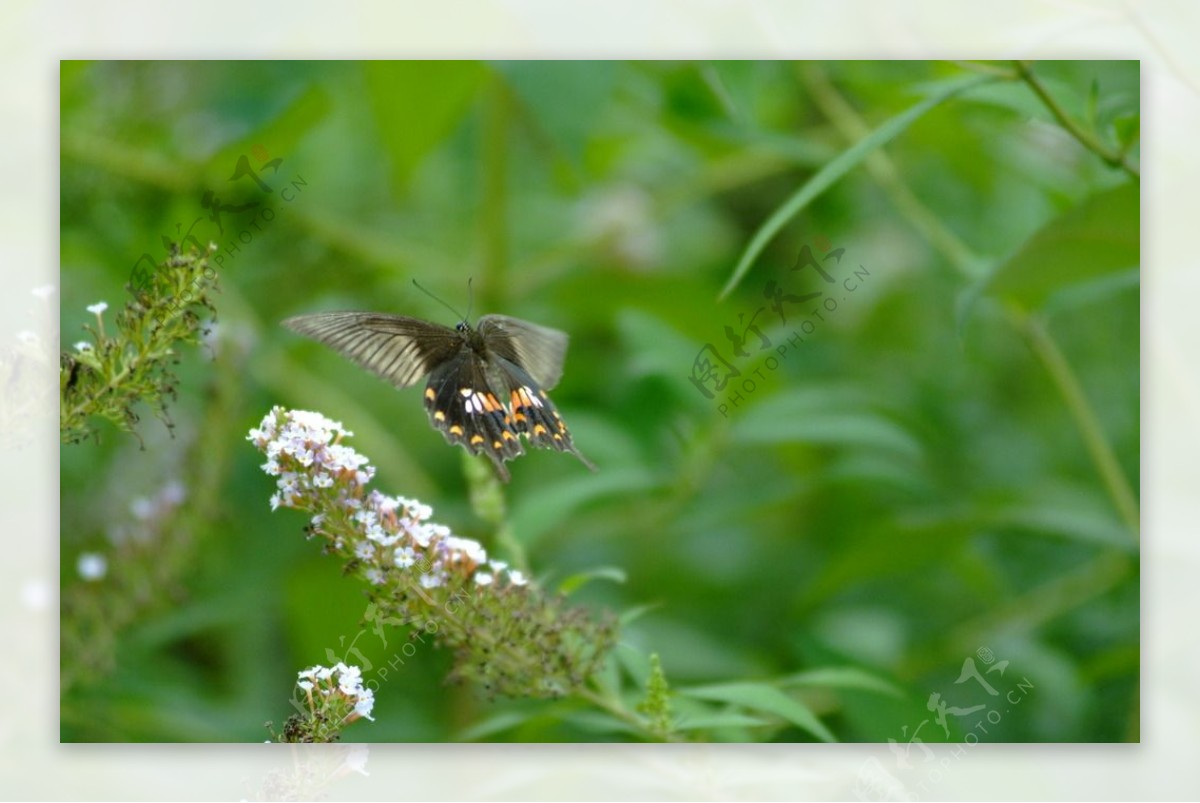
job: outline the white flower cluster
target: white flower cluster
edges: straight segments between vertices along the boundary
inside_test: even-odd
[[[287,411],[277,405],[263,420],[260,427],[250,431],[248,439],[267,454],[268,461],[262,467],[266,473],[278,477],[278,492],[271,496],[272,510],[280,507],[302,507],[304,501],[315,501],[314,491],[333,487],[336,480],[349,478],[359,486],[365,485],[375,473],[365,457],[337,442],[341,437],[353,435],[340,424],[318,413],[305,411]]]
[[[299,672],[297,686],[304,691],[315,706],[337,695],[353,706],[351,713],[345,717],[349,721],[362,717],[374,721],[371,715],[374,703],[373,691],[363,686],[361,668],[340,662],[331,668],[317,665]]]
[[[488,586],[504,576],[510,585],[525,585],[528,581],[520,571],[510,570],[505,562],[489,560],[485,548],[476,541],[452,535],[449,527],[431,522],[433,508],[414,499],[387,496],[376,490],[364,494],[364,487],[375,473],[365,457],[337,442],[344,436],[353,435],[340,424],[314,412],[285,410],[277,405],[247,437],[269,457],[262,469],[278,479],[278,492],[271,497],[272,510],[282,506],[316,511],[311,524],[320,532],[332,511],[322,500],[334,500],[336,511],[348,516],[359,538],[352,541],[353,556],[366,565],[365,576],[377,586],[386,582],[388,569],[417,570],[421,587],[429,589],[445,586],[452,573],[474,581],[477,586]]]

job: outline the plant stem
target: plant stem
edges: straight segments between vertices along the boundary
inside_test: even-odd
[[[1134,178],[1140,178],[1139,171],[1125,160],[1124,154],[1105,145],[1091,132],[1085,129],[1071,118],[1032,71],[1031,63],[1027,61],[1014,61],[1018,75],[1033,91],[1064,129],[1086,148],[1094,153],[1110,166],[1122,169]]]
[[[969,279],[978,278],[981,274],[981,261],[909,188],[884,150],[880,148],[866,157],[866,168],[876,181],[889,195],[893,203],[902,214],[963,276]],[[809,63],[802,68],[801,73],[806,86],[819,109],[833,124],[844,139],[851,143],[862,139],[870,133],[869,127],[831,83],[818,65]]]
[[[504,307],[507,295],[508,230],[507,199],[510,101],[502,77],[496,75],[492,80],[485,103],[482,146],[484,195],[482,212],[483,238],[483,277],[480,304],[493,312]]]
[[[1135,543],[1140,541],[1140,519],[1138,503],[1099,422],[1098,417],[1086,397],[1079,381],[1055,340],[1037,317],[1009,310],[1018,329],[1025,336],[1036,356],[1040,359],[1063,398],[1083,438],[1089,454],[1120,516],[1128,528]]]
[[[681,741],[679,737],[673,734],[660,734],[651,729],[641,717],[625,708],[619,701],[586,687],[582,687],[576,691],[576,695],[633,727],[640,734],[648,740],[659,742],[677,742]]]

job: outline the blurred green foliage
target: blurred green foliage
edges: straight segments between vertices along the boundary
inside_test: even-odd
[[[546,587],[567,581],[576,603],[626,614],[621,644],[600,687],[670,713],[682,738],[745,740],[960,740],[984,712],[936,721],[927,701],[1003,711],[984,741],[1117,741],[1138,740],[1139,594],[1136,490],[1139,482],[1138,63],[1049,61],[1029,67],[1052,106],[1010,64],[886,63],[63,62],[61,73],[61,342],[78,341],[92,302],[124,303],[131,272],[144,253],[161,262],[164,239],[218,243],[217,332],[178,364],[174,435],[145,415],[135,439],[102,422],[98,439],[61,448],[62,583],[76,601],[124,592],[108,578],[88,585],[74,571],[83,550],[119,556],[134,536],[141,567],[161,540],[176,572],[155,582],[106,637],[111,663],[77,651],[64,622],[64,741],[256,741],[285,716],[298,669],[347,657],[378,682],[374,723],[358,723],[346,737],[364,741],[624,739],[629,735],[584,701],[488,701],[471,688],[443,685],[450,657],[424,648],[400,661],[362,621],[365,598],[302,532],[303,516],[267,507],[273,484],[244,435],[276,403],[342,419],[379,470],[376,487],[432,504],[436,519],[502,553],[471,505],[459,454],[427,425],[418,390],[400,392],[277,325],[286,316],[328,309],[379,309],[454,324],[446,310],[412,288],[412,277],[464,312],[473,278],[473,316],[498,311],[568,331],[573,341],[555,399],[597,475],[562,454],[538,452],[511,463],[507,528]],[[689,378],[706,343],[741,373],[709,400]],[[145,507],[169,479],[183,483],[187,499],[160,522]],[[890,132],[886,151],[846,152],[926,99],[943,96]],[[784,205],[841,155],[838,178],[790,209]],[[782,210],[781,224],[731,281],[756,232]],[[1002,705],[964,670],[968,658],[994,690],[1019,696]],[[806,245],[834,281],[796,263]],[[771,306],[773,292],[818,299]],[[996,76],[948,93],[976,72]],[[739,357],[725,331],[747,338]]]

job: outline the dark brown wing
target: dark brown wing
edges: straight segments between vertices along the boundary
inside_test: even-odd
[[[523,369],[544,389],[548,390],[556,386],[563,372],[563,364],[568,343],[568,336],[560,331],[503,315],[486,315],[479,319],[476,329],[483,338],[489,354],[494,354]]]
[[[590,469],[596,471],[595,467],[574,445],[570,431],[550,398],[533,377],[518,365],[500,356],[492,355],[490,363],[502,379],[512,427],[515,431],[526,436],[534,447],[553,449],[573,454]]]
[[[413,385],[464,348],[464,339],[454,329],[410,317],[368,312],[330,312],[295,317],[282,321],[283,325],[300,334],[327,345],[357,364],[401,388]]]
[[[506,482],[511,478],[503,462],[524,454],[524,449],[509,411],[505,405],[505,394],[496,392],[488,383],[487,371],[480,357],[466,347],[457,355],[433,370],[425,390],[424,401],[432,426],[442,432],[448,442],[460,445],[473,454],[485,454],[490,458],[502,480]]]

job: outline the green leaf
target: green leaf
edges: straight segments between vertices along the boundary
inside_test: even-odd
[[[1033,311],[1041,307],[1057,292],[1076,284],[1139,266],[1139,214],[1140,192],[1137,182],[1129,182],[1092,196],[1045,225],[1026,242],[1013,257],[1002,263],[983,281],[981,289],[983,293],[1015,304],[1026,311]]]
[[[494,64],[495,69],[503,76],[522,106],[536,125],[549,139],[557,151],[577,168],[581,166],[587,141],[594,132],[596,119],[603,110],[616,85],[617,65],[609,61],[562,61],[549,63],[538,61],[507,61]]]
[[[628,577],[623,569],[613,566],[603,566],[570,575],[559,584],[559,591],[569,595],[593,580],[605,580],[624,585]]]
[[[486,74],[483,63],[466,61],[406,61],[367,62],[364,68],[369,98],[382,139],[391,159],[394,177],[399,184],[405,184],[418,164],[462,121]]]
[[[621,613],[618,623],[622,629],[639,619],[647,613],[662,606],[658,602],[632,607]]]
[[[680,716],[671,724],[674,731],[716,730],[727,728],[759,727],[771,724],[769,720],[733,711],[696,715],[689,714]]]
[[[605,496],[638,490],[643,491],[658,484],[658,480],[641,468],[631,467],[606,470],[598,474],[584,477],[574,477],[544,487],[541,495],[526,498],[515,505],[511,515],[514,532],[519,533],[522,543],[527,547],[533,544],[550,530],[568,519],[577,508]]]
[[[899,698],[904,696],[903,692],[895,685],[860,668],[846,666],[844,667],[828,667],[811,670],[792,675],[781,680],[780,685],[786,687],[801,686],[852,689],[875,692]]]
[[[240,157],[247,156],[253,168],[261,168],[262,162],[277,158],[284,159],[279,168],[281,181],[274,181],[272,172],[264,172],[262,178],[269,186],[281,183],[283,176],[294,178],[295,164],[289,165],[288,158],[308,132],[327,117],[332,110],[333,103],[327,91],[322,86],[310,86],[274,118],[251,133],[223,147],[209,159],[206,168],[206,180],[213,186],[222,187],[227,185]]]
[[[1140,134],[1140,114],[1127,114],[1113,119],[1112,124],[1121,152],[1127,152],[1137,140]]]
[[[996,79],[991,76],[972,76],[950,84],[898,115],[888,120],[828,163],[776,210],[754,235],[739,260],[730,278],[718,296],[719,301],[725,299],[745,276],[755,260],[774,236],[793,218],[822,193],[848,172],[865,160],[870,153],[886,144],[909,128],[913,123],[927,112],[956,95]]]
[[[603,711],[591,710],[581,710],[568,713],[563,716],[564,721],[569,722],[586,731],[597,734],[603,734],[622,733],[640,736],[640,732],[631,724]]]
[[[784,392],[774,396],[746,411],[732,426],[733,439],[743,444],[804,443],[822,445],[873,447],[914,458],[919,457],[922,451],[920,443],[902,427],[867,407],[861,399],[843,389],[819,387]]]
[[[771,685],[751,682],[732,683],[680,689],[678,693],[691,698],[729,703],[776,717],[781,717],[797,727],[828,743],[837,741],[835,737],[807,706]]]
[[[463,742],[478,741],[512,729],[519,726],[532,718],[532,712],[512,711],[504,711],[465,728],[457,734],[456,741]]]

